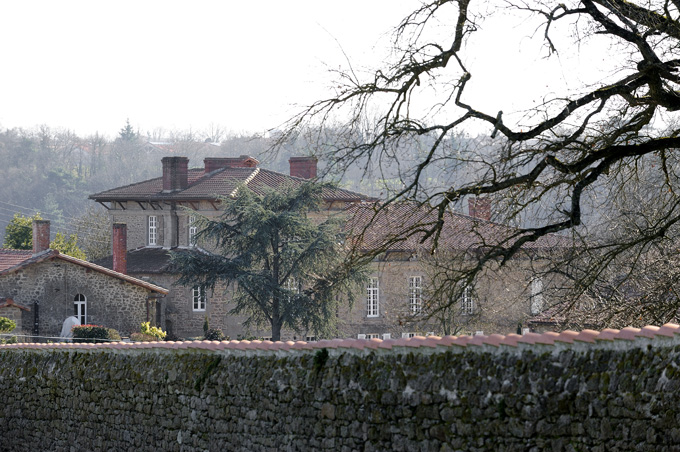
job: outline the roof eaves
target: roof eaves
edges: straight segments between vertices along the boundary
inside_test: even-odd
[[[88,199],[97,200],[104,198],[106,193],[115,190],[119,190],[138,185],[150,182],[155,180],[162,179],[162,177],[156,177],[133,183],[107,190],[97,193],[88,196]]]
[[[111,270],[105,267],[94,264],[56,251],[58,253],[55,257],[105,274],[145,288],[158,293],[168,294],[169,290],[128,275]]]
[[[27,266],[32,264],[41,262],[50,258],[55,257],[60,253],[56,250],[48,249],[32,256],[17,264],[4,270],[0,271],[0,275],[9,274],[13,273]]]

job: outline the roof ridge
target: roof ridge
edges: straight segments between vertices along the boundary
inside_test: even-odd
[[[293,179],[302,182],[309,182],[315,179],[308,179],[284,173],[278,171],[265,168],[261,168],[260,167],[261,171],[275,174]],[[331,188],[343,191],[355,195],[359,198],[376,199],[377,201],[377,198],[370,196],[341,187],[339,185],[335,185]],[[319,183],[324,183],[319,179]]]

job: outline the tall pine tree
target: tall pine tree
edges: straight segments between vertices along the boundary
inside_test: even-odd
[[[181,272],[180,283],[189,286],[198,286],[212,291],[220,282],[235,286],[232,314],[246,314],[245,327],[270,325],[273,340],[280,340],[283,328],[303,333],[311,332],[319,337],[328,337],[334,333],[337,309],[342,300],[352,304],[353,297],[365,276],[364,267],[345,265],[346,253],[340,219],[331,217],[321,222],[311,216],[320,209],[322,184],[308,183],[299,186],[267,191],[261,195],[242,185],[234,199],[223,199],[225,210],[217,221],[202,217],[199,224],[203,229],[197,234],[198,243],[212,248],[215,252],[201,253],[175,253],[174,259]]]

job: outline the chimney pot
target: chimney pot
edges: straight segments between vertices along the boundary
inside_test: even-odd
[[[290,171],[290,176],[306,179],[312,179],[317,177],[317,167],[318,159],[313,156],[300,156],[298,157],[292,157],[289,159]]]
[[[125,223],[113,223],[113,237],[112,242],[113,262],[112,269],[117,272],[124,274],[127,274],[127,227]]]
[[[469,216],[480,219],[490,221],[491,217],[491,199],[484,197],[473,197],[468,199]]]
[[[162,157],[163,173],[163,191],[166,192],[176,191],[186,189],[188,185],[188,158],[184,157]]]
[[[32,225],[32,234],[33,254],[37,254],[50,248],[50,220],[33,220]]]

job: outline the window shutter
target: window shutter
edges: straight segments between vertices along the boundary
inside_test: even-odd
[[[364,334],[358,334],[357,337],[357,339],[366,339],[366,335]]]
[[[164,216],[160,215],[157,216],[158,220],[158,241],[157,245],[162,246],[164,246]]]
[[[382,335],[382,339],[385,340],[391,339],[391,333],[385,333]]]

